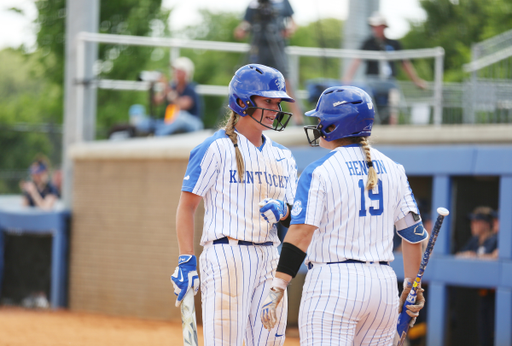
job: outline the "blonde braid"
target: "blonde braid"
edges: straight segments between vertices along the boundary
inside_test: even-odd
[[[242,155],[240,150],[238,146],[238,137],[235,131],[235,126],[238,121],[240,117],[238,114],[233,111],[231,111],[230,117],[229,117],[224,129],[225,129],[226,134],[231,140],[235,148],[237,167],[238,171],[238,175],[240,182],[244,182],[245,167]]]
[[[372,189],[377,185],[378,181],[378,177],[372,162],[369,143],[366,137],[360,137],[360,143],[365,154],[367,163],[369,167],[368,172],[368,179],[366,187],[367,191]]]

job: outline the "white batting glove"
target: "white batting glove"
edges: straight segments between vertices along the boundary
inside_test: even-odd
[[[277,321],[276,309],[283,297],[284,293],[284,289],[275,287],[272,287],[266,299],[265,300],[261,309],[261,320],[266,330],[270,330],[276,325]]]
[[[288,207],[283,201],[267,198],[259,203],[261,216],[270,224],[274,224],[278,222],[285,216],[288,211]]]

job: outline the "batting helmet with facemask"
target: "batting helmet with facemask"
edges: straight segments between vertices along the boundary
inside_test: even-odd
[[[357,87],[351,86],[335,86],[327,89],[322,93],[318,101],[315,109],[305,113],[306,116],[318,118],[318,124],[304,127],[308,141],[311,146],[318,146],[318,139],[321,137],[327,141],[331,141],[342,138],[353,137],[367,137],[371,135],[371,130],[374,122],[375,110],[370,96],[363,90]],[[313,132],[311,138],[309,132]]]
[[[296,102],[293,98],[287,94],[286,89],[285,80],[281,72],[274,68],[259,64],[250,64],[242,67],[236,71],[229,85],[229,108],[242,117],[248,115],[261,124],[261,119],[259,120],[253,116],[256,109],[263,109],[256,106],[252,98],[254,96],[258,96],[270,98],[278,98],[286,102]],[[283,130],[291,117],[291,113],[279,112],[274,123],[273,129],[279,131]],[[243,106],[239,104],[239,100],[242,102]]]

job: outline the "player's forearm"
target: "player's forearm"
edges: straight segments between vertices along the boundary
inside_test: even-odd
[[[179,250],[179,255],[189,254],[194,255],[194,248],[193,244],[194,236],[194,222],[193,217],[191,219],[181,220],[177,220],[177,235]]]
[[[187,192],[183,192],[180,198],[180,201],[177,210],[176,223],[176,227],[179,250],[180,255],[189,254],[194,255],[194,233],[195,225],[194,218],[196,210],[200,200],[200,197]]]
[[[312,237],[314,232],[318,227],[314,226],[303,224],[295,224],[291,225],[285,237],[284,242],[290,243],[294,245],[304,252],[306,252],[308,247],[311,242]]]
[[[272,284],[273,287],[278,287],[285,289],[288,284],[297,273],[306,256],[306,251],[311,241],[313,234],[317,227],[304,224],[297,224],[295,225],[291,225],[285,238],[276,272],[276,274]]]
[[[418,272],[420,266],[422,254],[422,250],[421,243],[412,244],[404,240],[402,242],[402,248],[404,268],[404,274],[406,278],[415,278]]]
[[[284,281],[289,283],[291,281],[292,277],[291,275],[281,272],[276,272],[275,278],[278,278],[284,280]]]

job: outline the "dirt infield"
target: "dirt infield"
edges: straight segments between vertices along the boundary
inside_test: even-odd
[[[166,346],[183,345],[181,324],[173,322],[146,320],[131,318],[72,312],[65,310],[33,310],[10,307],[0,307],[0,346],[110,346],[115,345],[132,346]],[[284,346],[299,346],[299,341],[297,330],[289,329]],[[203,345],[202,329],[199,325],[199,344]]]

